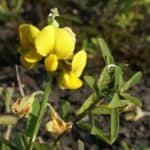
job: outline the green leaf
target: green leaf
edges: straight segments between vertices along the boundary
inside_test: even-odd
[[[132,87],[141,80],[142,74],[141,72],[138,72],[132,76],[122,87],[121,91],[125,91]]]
[[[104,89],[108,87],[108,83],[110,82],[110,76],[108,70],[108,69],[109,68],[105,67],[100,75],[99,80],[98,78],[97,85],[98,89],[100,92]]]
[[[135,97],[130,95],[131,94],[124,93],[120,93],[120,95],[130,102],[131,103],[132,103],[138,106],[142,106],[142,104],[141,100]]]
[[[98,38],[98,40],[97,38],[98,44],[101,49],[102,55],[106,64],[106,65],[113,64],[115,63],[112,55],[111,54],[109,49],[107,45],[103,39],[102,38]]]
[[[78,109],[77,115],[80,115],[81,114],[91,107],[91,105],[93,105],[97,100],[97,96],[94,92],[94,94],[90,95],[82,105],[79,110]]]
[[[115,88],[119,90],[120,90],[121,87],[123,83],[123,74],[122,69],[118,66],[116,66],[115,69]]]
[[[111,136],[110,137],[112,145],[113,144],[117,138],[119,131],[119,109],[117,108],[112,108],[111,111],[111,128],[110,126],[111,132],[110,130],[111,135],[110,133]]]
[[[108,107],[104,106],[99,105],[101,106],[97,106],[91,110],[91,114],[94,115],[106,115],[110,114],[110,109]]]
[[[96,124],[93,124],[91,131],[91,134],[98,138],[99,139],[100,139],[109,144],[111,144],[111,142],[108,134],[103,132],[103,130],[97,127]]]
[[[94,124],[92,127],[91,124],[87,123],[79,123],[78,125],[81,129],[85,130],[90,134],[94,136],[99,139],[100,139],[109,144],[111,144],[111,142],[109,138],[108,134],[104,133],[101,129],[96,126],[94,122]]]
[[[85,147],[83,141],[79,140],[78,141],[78,150],[85,150]]]
[[[114,93],[114,94],[111,101],[108,105],[109,108],[116,108],[120,106],[120,101],[119,97],[117,93]]]
[[[33,133],[35,124],[36,124],[37,117],[33,115],[31,115],[29,120],[28,118],[28,122],[26,130],[26,136],[31,137]]]
[[[61,105],[60,103],[61,107],[60,106],[61,110],[61,113],[60,113],[63,120],[67,121],[69,119],[70,111],[71,111],[70,104],[69,102],[65,100],[61,100]]]
[[[39,100],[35,95],[35,99],[32,106],[32,114],[35,116],[37,116],[39,112],[40,108],[40,104]]]
[[[29,137],[31,137],[33,133],[37,118],[40,108],[40,104],[38,99],[35,95],[35,99],[33,103],[32,108],[32,110],[33,108],[32,113],[28,119],[28,123],[26,129],[26,135]]]
[[[94,77],[87,75],[83,77],[85,78],[84,79],[87,84],[91,89],[95,90],[95,85],[96,81]]]

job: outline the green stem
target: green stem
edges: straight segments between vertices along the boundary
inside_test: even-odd
[[[44,96],[43,96],[40,110],[36,120],[36,122],[33,133],[30,139],[29,144],[28,150],[32,150],[33,146],[33,144],[32,144],[35,140],[39,130],[43,116],[46,110],[46,106],[48,101],[49,96],[51,92],[51,83],[52,77],[51,73],[48,73],[47,76],[47,80],[44,92]]]

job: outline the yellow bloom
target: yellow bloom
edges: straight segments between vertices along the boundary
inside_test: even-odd
[[[53,112],[52,117],[52,119],[51,120],[47,122],[46,126],[46,130],[54,134],[58,135],[62,134],[72,128],[72,122],[64,122],[56,112]]]
[[[55,27],[50,25],[49,25],[45,27],[40,31],[35,40],[35,45],[37,52],[38,53],[42,56],[46,56],[50,53],[53,52],[54,48],[55,40]]]
[[[25,60],[24,55],[21,55],[20,57],[20,61],[22,65],[23,66],[27,69],[32,69],[36,67],[37,65],[37,63],[30,63]]]
[[[29,95],[31,96],[26,96],[21,99],[17,99],[15,103],[13,104],[11,108],[12,108],[12,112],[18,115],[20,116],[18,117],[27,117],[31,112],[32,114],[32,105],[34,101],[34,95]]]
[[[59,60],[65,60],[65,61],[69,59],[73,56],[73,52],[75,47],[76,40],[75,35],[72,30],[68,27],[60,28],[52,25],[48,25],[45,27],[40,31],[39,29],[32,25],[28,24],[23,24],[19,26],[20,48],[21,58],[21,62],[25,67],[30,69],[31,68],[36,64],[44,57],[45,57],[44,64],[47,71],[56,71],[58,67],[59,63]],[[80,81],[80,85],[81,87],[81,83]],[[79,81],[78,77],[77,80]],[[66,77],[67,79],[67,74]]]
[[[35,45],[37,52],[38,53],[42,56],[46,56],[50,53],[51,55],[51,53],[55,54],[58,58],[59,59],[67,59],[71,57],[73,53],[75,45],[76,40],[75,39],[75,35],[69,27],[61,28],[55,27],[51,25],[49,25],[45,27],[40,31],[35,40]]]
[[[54,54],[50,54],[50,55],[46,57],[45,62],[44,60],[46,70],[49,71],[56,71],[57,67],[58,67],[58,63],[57,56]]]
[[[41,60],[42,57],[37,53],[34,47],[34,42],[36,37],[40,31],[39,30],[39,29],[32,25],[28,24],[23,24],[19,26],[19,30],[20,44],[20,48],[21,46],[20,51],[21,55],[23,55],[24,61],[30,64],[34,63],[33,64]]]
[[[42,57],[37,53],[35,49],[31,49],[30,51],[29,49],[25,55],[24,60],[25,58],[26,62],[31,63],[35,63],[39,61],[39,59],[40,61]]]
[[[26,49],[33,47],[34,47],[34,42],[35,38],[40,31],[39,30],[39,29],[34,26],[30,24],[23,24],[19,26],[19,33],[21,48]]]
[[[63,72],[60,76],[59,83],[61,88],[64,89],[76,89],[81,87],[82,86],[82,82],[79,78],[81,75],[86,65],[87,57],[87,55],[85,51],[83,50],[80,51],[76,54],[74,55],[71,65],[71,69],[67,70],[65,68]]]
[[[73,54],[73,53],[75,46],[76,41],[75,36],[75,35],[71,29],[72,28],[66,27],[62,28],[56,28],[55,34],[55,38],[54,53],[57,55],[58,59],[66,59],[70,58]]]

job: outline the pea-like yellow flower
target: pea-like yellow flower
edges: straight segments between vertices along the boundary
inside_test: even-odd
[[[76,40],[75,35],[71,29],[72,28],[66,27],[62,28],[56,27],[52,25],[48,25],[45,27],[40,31],[39,29],[32,25],[28,24],[23,24],[19,27],[20,47],[20,51],[21,55],[24,55],[21,57],[21,61],[24,66],[28,68],[28,65],[30,69],[32,65],[32,64],[36,64],[38,62],[44,57],[46,57],[45,60],[45,67],[47,71],[56,71],[58,67],[58,60],[66,60],[71,58],[72,57],[75,46]]]
[[[43,94],[43,92],[41,91],[37,91],[32,94],[27,96],[25,96],[23,97],[19,99],[19,97],[15,102],[15,104],[14,102],[11,108],[13,113],[17,114],[19,117],[27,117],[32,113],[33,107],[33,103],[35,99],[35,95],[39,94]]]
[[[59,115],[55,112],[53,112],[51,120],[47,122],[46,127],[46,129],[47,131],[52,133],[58,135],[62,134],[72,128],[72,122],[66,122],[61,119]]]
[[[79,77],[80,77],[86,65],[87,59],[87,55],[85,51],[83,50],[80,51],[76,54],[74,55],[71,65],[71,69],[65,69],[64,67],[64,70],[62,74],[60,76],[59,83],[61,88],[64,89],[77,89],[81,87],[83,83],[82,82]]]

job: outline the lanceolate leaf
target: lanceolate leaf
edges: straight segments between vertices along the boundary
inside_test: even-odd
[[[99,105],[101,106],[97,106],[91,110],[91,114],[94,115],[109,115],[110,113],[110,108],[107,107],[109,106]]]
[[[87,123],[79,123],[79,125],[78,123],[79,127],[85,130],[91,134],[92,135],[96,137],[101,140],[102,140],[107,143],[110,144],[111,144],[111,142],[108,135],[101,130],[100,128],[96,127],[96,125],[91,126],[91,124]]]
[[[60,113],[63,120],[67,121],[69,119],[70,109],[70,103],[69,102],[65,100],[61,100],[61,113]]]
[[[84,79],[87,84],[91,89],[95,90],[95,83],[96,81],[94,77],[87,75],[83,77],[85,78]]]
[[[138,72],[132,76],[123,86],[121,90],[124,91],[128,90],[130,88],[140,81],[141,77],[142,77],[142,73],[140,72]]]
[[[80,108],[77,113],[77,115],[79,115],[86,111],[87,109],[91,107],[91,105],[93,105],[97,100],[97,96],[94,92],[94,94],[90,95],[83,104]]]
[[[109,144],[111,144],[110,137],[109,139],[109,134],[104,133],[103,130],[102,130],[95,125],[97,124],[93,124],[92,128],[91,129],[91,134],[95,136],[99,139],[100,139]]]
[[[115,63],[112,55],[111,54],[109,49],[107,45],[103,39],[101,38],[96,39],[98,40],[98,45],[99,45],[101,49],[102,55],[106,64],[106,65],[113,64]]]
[[[142,104],[142,102],[140,101],[141,100],[135,97],[130,95],[131,94],[124,93],[120,93],[120,95],[130,102],[138,106],[141,106]]]
[[[123,74],[122,69],[118,66],[116,64],[115,71],[115,88],[117,89],[118,87],[119,91],[123,83]]]
[[[120,103],[120,101],[119,97],[117,93],[116,92],[113,96],[111,101],[108,105],[109,108],[115,108],[119,107]]]
[[[111,128],[110,135],[111,143],[114,143],[118,135],[119,131],[119,108],[112,108],[111,111],[111,118],[110,116],[111,120],[111,125],[110,130]]]
[[[101,90],[107,87],[109,82],[110,82],[110,76],[108,70],[108,69],[109,68],[105,67],[100,75],[100,76],[97,82],[97,86],[99,91],[103,91]]]

